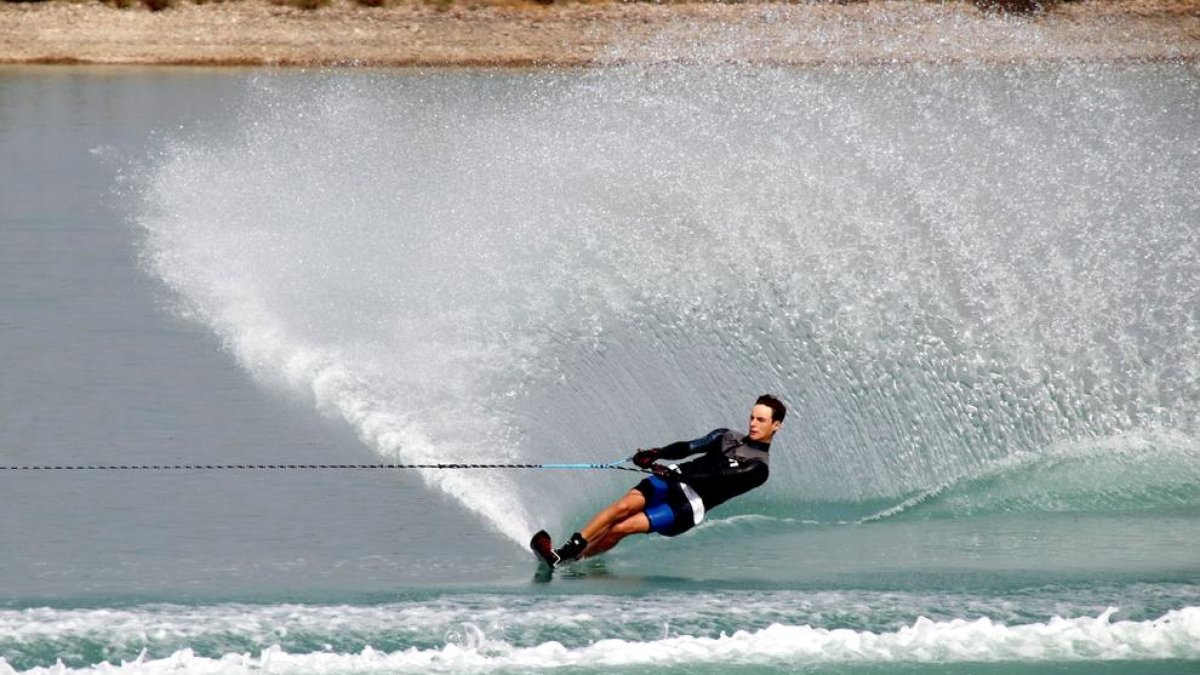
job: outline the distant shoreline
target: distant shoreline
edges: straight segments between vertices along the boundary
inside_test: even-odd
[[[183,0],[154,13],[141,4],[123,10],[102,3],[55,0],[48,2],[0,2],[0,64],[94,64],[232,66],[427,66],[570,67],[612,63],[675,60],[721,61],[801,65],[891,63],[1181,61],[1200,61],[1200,0],[1091,0],[1053,4],[1044,12],[1017,15],[982,11],[972,3],[877,0],[844,4],[563,2],[545,5],[521,0],[393,0],[381,8],[340,0],[311,11],[265,0],[239,0],[202,4]]]

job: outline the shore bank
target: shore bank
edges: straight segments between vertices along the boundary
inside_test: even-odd
[[[1056,4],[1035,14],[986,13],[970,2],[912,2],[893,0],[837,4],[754,4],[563,2],[545,5],[519,0],[446,0],[435,3],[407,0],[375,8],[344,0],[309,10],[263,0],[239,0],[202,4],[183,1],[157,12],[140,5],[123,9],[100,3],[57,0],[35,3],[0,3],[0,64],[92,64],[246,66],[574,66],[635,61],[679,60],[732,61],[804,65],[912,62],[994,62],[1166,60],[1196,60],[1200,55],[1200,0],[1094,0]]]

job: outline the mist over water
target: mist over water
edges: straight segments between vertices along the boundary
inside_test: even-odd
[[[1200,186],[1200,79],[1194,66],[1066,66],[1046,69],[933,66],[793,70],[756,67],[652,65],[569,73],[336,74],[257,78],[244,94],[237,131],[183,132],[169,138],[138,179],[144,263],[172,289],[180,310],[211,327],[254,378],[311,400],[316,410],[347,422],[382,459],[407,462],[607,461],[719,426],[741,427],[752,397],[771,390],[792,408],[775,448],[771,483],[730,508],[787,512],[795,503],[926,502],[958,515],[989,509],[1117,510],[1200,506]],[[519,543],[539,526],[559,527],[611,498],[629,477],[431,471],[423,477]]]

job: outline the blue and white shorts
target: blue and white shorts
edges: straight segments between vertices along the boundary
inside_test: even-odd
[[[651,531],[667,536],[675,536],[687,531],[703,520],[705,513],[703,502],[692,488],[685,483],[665,480],[657,476],[649,476],[633,488],[643,493],[646,500],[645,512],[650,522]]]

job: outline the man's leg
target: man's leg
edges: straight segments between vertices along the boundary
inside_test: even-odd
[[[590,540],[581,557],[588,557],[598,555],[607,551],[615,546],[625,537],[631,534],[646,533],[650,531],[651,525],[649,518],[644,512],[638,512],[632,516],[614,524],[598,539]]]
[[[596,514],[581,531],[574,534],[561,546],[552,552],[559,560],[568,561],[584,557],[597,548],[598,544],[605,539],[615,525],[641,513],[646,505],[646,499],[641,491],[634,489],[621,498]],[[608,550],[626,534],[620,534],[613,542],[603,546],[600,550]]]
[[[616,524],[643,512],[646,505],[646,498],[640,490],[632,489],[625,495],[595,515],[580,532],[588,542],[598,541]]]

